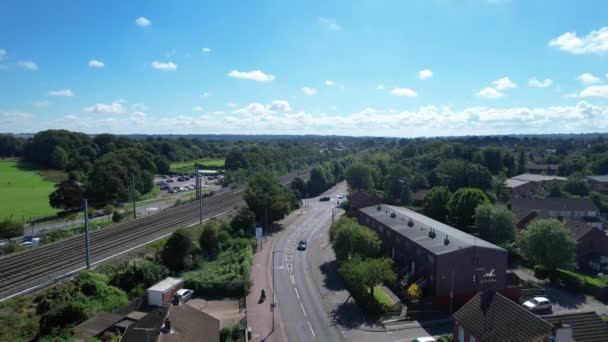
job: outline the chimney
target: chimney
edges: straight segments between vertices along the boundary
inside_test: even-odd
[[[491,304],[495,293],[496,285],[496,277],[493,270],[483,275],[480,280],[481,286],[482,287],[480,301],[480,307],[484,314],[485,315]]]
[[[566,324],[561,321],[558,321],[554,323],[551,341],[554,342],[573,342],[572,329],[572,327],[568,324]]]

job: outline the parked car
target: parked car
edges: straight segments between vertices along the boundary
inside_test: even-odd
[[[168,179],[171,178],[167,175],[163,175],[162,178],[164,179]]]
[[[420,337],[415,339],[411,342],[436,342],[436,339],[432,337]]]
[[[179,300],[183,302],[187,302],[193,295],[193,290],[189,289],[181,289],[177,291],[175,295]]]
[[[172,189],[168,189],[168,193],[172,194],[178,192],[176,190]]]
[[[177,178],[177,181],[182,182],[187,180],[187,179],[181,176]]]
[[[186,186],[189,190],[194,190],[197,188],[193,185],[190,185]]]
[[[523,306],[530,311],[552,310],[552,305],[550,301],[546,298],[544,297],[535,297],[523,303]]]
[[[343,199],[344,197],[344,195],[342,194],[340,194],[336,197],[339,199]]]
[[[173,180],[175,179],[169,178],[165,181],[168,183],[171,183],[175,181]]]
[[[170,189],[169,185],[163,185],[165,186],[161,186],[160,189],[163,190],[168,190]]]
[[[177,192],[183,191],[179,188],[181,187],[176,187],[178,186],[172,188],[172,189]]]
[[[326,196],[324,197],[319,198],[319,201],[330,201],[330,197]]]
[[[298,242],[298,246],[297,249],[300,250],[306,250],[307,246],[307,241],[305,240],[301,240]]]
[[[189,190],[185,187],[180,187],[180,189],[179,187],[180,191],[187,191]]]

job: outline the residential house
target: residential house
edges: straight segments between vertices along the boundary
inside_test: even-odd
[[[608,236],[605,230],[594,227],[584,222],[568,219],[562,220],[570,230],[577,243],[576,250],[576,263],[579,268],[591,270],[595,272],[604,272],[608,271]]]
[[[534,182],[515,179],[506,179],[506,188],[509,189],[510,197],[529,197],[535,192],[538,187],[538,183]]]
[[[558,173],[559,168],[559,164],[539,164],[532,162],[528,162],[526,165],[526,173],[539,174],[554,175]]]
[[[546,316],[541,317],[548,322],[555,325],[561,322],[563,324],[568,324],[572,329],[572,337],[575,342],[591,342],[604,341],[608,340],[608,325],[594,312],[577,312],[575,313],[560,314],[556,315]]]
[[[538,183],[548,181],[565,181],[568,179],[565,177],[563,177],[551,175],[545,175],[537,174],[525,173],[512,177],[511,179]]]
[[[573,342],[572,335],[572,328],[566,324],[560,323],[555,325],[530,312],[522,306],[495,291],[495,275],[487,274],[482,277],[482,290],[456,312],[454,314],[453,340],[459,342],[483,342],[487,341],[498,342],[512,342],[516,341],[537,342]]]
[[[359,209],[370,206],[381,204],[383,201],[379,196],[372,192],[361,190],[352,192],[348,195],[349,207],[349,214],[356,213]]]
[[[588,176],[587,179],[589,182],[591,186],[592,190],[605,193],[608,192],[608,175],[598,175],[596,176]]]
[[[535,212],[540,216],[552,218],[565,218],[589,221],[587,222],[597,221],[600,213],[596,205],[589,198],[571,198],[551,197],[542,199],[526,198],[512,198],[510,201],[510,210],[518,217],[524,217],[530,213]]]
[[[520,296],[520,288],[507,288],[505,278],[507,266],[507,250],[406,208],[382,204],[364,208],[359,211],[358,222],[377,232],[383,243],[384,252],[394,260],[400,276],[407,276],[411,282],[416,282],[422,287],[424,296],[436,308],[445,309],[462,305],[479,290],[479,279],[484,272],[494,271],[499,289],[513,299]],[[449,296],[453,290],[453,297]]]

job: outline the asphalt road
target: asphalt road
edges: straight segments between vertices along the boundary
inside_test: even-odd
[[[302,209],[303,214],[287,227],[285,232],[275,243],[274,247],[275,281],[276,297],[281,313],[285,333],[288,341],[340,341],[345,339],[338,327],[333,323],[326,305],[320,295],[313,280],[307,255],[309,249],[302,251],[296,249],[300,240],[310,241],[315,233],[323,226],[329,224],[332,219],[332,209],[336,206],[337,194],[346,192],[346,185],[342,183],[321,196],[331,196],[331,201],[325,202],[319,202],[318,197],[306,200],[306,208]]]

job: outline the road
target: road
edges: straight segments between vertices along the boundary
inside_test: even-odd
[[[286,336],[288,341],[336,341],[345,340],[337,326],[333,324],[327,307],[320,295],[312,278],[309,261],[307,256],[308,250],[301,251],[297,250],[298,241],[303,240],[310,241],[315,233],[322,227],[330,224],[332,217],[332,210],[336,203],[336,194],[347,192],[344,182],[322,195],[332,197],[332,201],[326,202],[319,202],[318,198],[305,200],[306,207],[301,211],[305,212],[297,218],[276,241],[274,246],[275,280],[276,297],[280,310]]]

